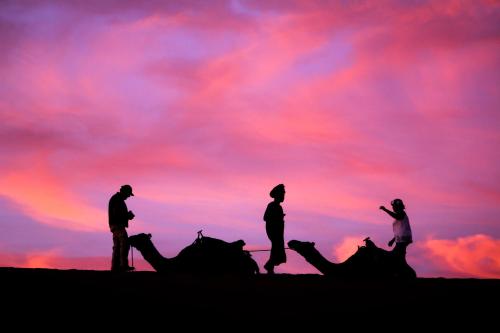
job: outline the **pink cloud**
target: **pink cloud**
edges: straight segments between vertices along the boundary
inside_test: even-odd
[[[45,251],[39,251],[24,253],[23,254],[4,252],[0,253],[0,267],[35,268],[64,269],[106,270],[110,270],[110,258],[106,257],[72,257],[64,256],[59,250],[49,250]],[[137,270],[146,271],[153,271],[152,267],[144,260],[135,256],[134,259],[134,266]]]
[[[336,259],[336,263],[343,262],[355,253],[358,247],[363,245],[363,239],[367,237],[363,236],[349,236],[343,238],[340,244],[335,247],[333,252]]]
[[[0,180],[1,194],[19,204],[26,209],[26,213],[38,221],[52,225],[75,230],[85,230],[90,231],[101,230],[105,230],[105,225],[101,222],[106,220],[105,210],[95,208],[82,202],[62,185],[55,176],[48,173],[44,167],[39,167],[33,166],[33,169],[15,171],[5,174]]]
[[[422,242],[421,246],[426,250],[427,256],[435,267],[442,272],[447,272],[446,276],[455,276],[485,278],[500,278],[500,240],[491,237],[491,236],[480,234],[464,237],[452,240],[436,239],[432,239]]]

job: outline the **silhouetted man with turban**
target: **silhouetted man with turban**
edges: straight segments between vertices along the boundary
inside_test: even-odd
[[[285,193],[285,189],[283,184],[279,184],[271,190],[270,195],[274,200],[268,204],[268,205],[263,218],[266,222],[266,233],[272,244],[270,257],[264,266],[269,275],[274,273],[274,267],[282,263],[286,263],[286,255],[284,245],[284,213],[280,203],[284,201]]]

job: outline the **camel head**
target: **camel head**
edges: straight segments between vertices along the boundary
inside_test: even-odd
[[[304,256],[305,255],[309,254],[312,252],[317,251],[315,248],[315,243],[313,242],[305,242],[296,240],[292,240],[288,242],[288,244],[289,248],[295,251]]]
[[[134,235],[129,237],[128,240],[130,245],[138,249],[144,247],[144,245],[151,243],[151,239],[152,235],[150,234],[141,233],[141,234]]]
[[[240,239],[240,240],[235,241],[231,243],[231,245],[238,249],[243,250],[243,247],[247,244],[244,241]]]

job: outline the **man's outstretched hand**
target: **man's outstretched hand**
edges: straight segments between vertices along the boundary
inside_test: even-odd
[[[392,247],[392,246],[394,243],[395,239],[394,238],[392,239],[388,242],[388,246],[391,247]]]

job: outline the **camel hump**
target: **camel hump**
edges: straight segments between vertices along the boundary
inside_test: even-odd
[[[251,256],[248,251],[243,250],[245,243],[242,239],[231,242],[228,242],[220,239],[199,235],[192,244],[182,250],[176,258],[177,264],[180,270],[195,273],[205,274],[222,273],[233,273],[250,275],[259,273],[258,266]]]

